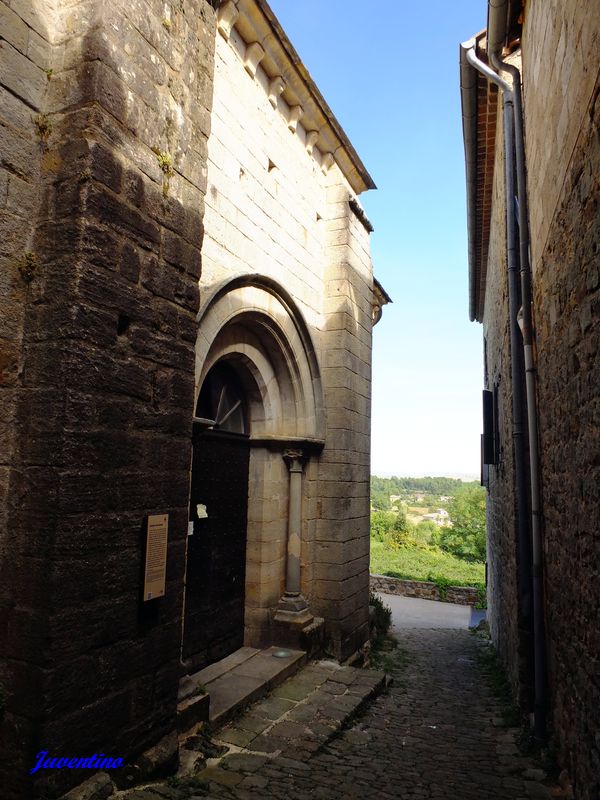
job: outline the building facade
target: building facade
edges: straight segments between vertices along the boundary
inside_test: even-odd
[[[5,798],[31,797],[48,789],[28,776],[36,752],[119,755],[132,764],[159,742],[169,758],[176,749],[177,695],[180,678],[241,646],[289,643],[306,649],[324,647],[339,660],[351,658],[368,640],[369,450],[372,325],[389,299],[372,275],[368,221],[356,198],[374,183],[264,0],[155,2],[4,0],[0,5],[0,196],[2,453],[0,471],[0,637],[2,700],[0,773]],[[148,582],[154,556],[164,568],[157,590]],[[168,536],[152,551],[149,531],[155,523]],[[76,775],[54,770],[61,791]]]
[[[564,783],[571,780],[576,798],[597,798],[600,787],[599,700],[600,642],[597,623],[600,601],[597,574],[600,553],[599,522],[598,402],[600,137],[599,66],[600,9],[594,2],[490,2],[487,31],[461,46],[461,86],[467,179],[471,318],[483,324],[485,373],[483,459],[484,481],[488,488],[488,596],[491,633],[523,712],[532,713],[537,738],[553,737]]]

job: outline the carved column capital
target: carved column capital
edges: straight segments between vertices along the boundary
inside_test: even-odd
[[[283,452],[282,456],[287,465],[290,472],[302,472],[304,466],[308,459],[308,457],[304,451],[300,448],[288,448]]]

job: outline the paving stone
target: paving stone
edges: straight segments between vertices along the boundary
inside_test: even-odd
[[[308,703],[299,704],[286,715],[286,719],[293,722],[304,723],[315,719],[316,715],[317,709],[313,704],[306,702]]]
[[[255,732],[241,729],[240,727],[228,727],[223,729],[217,734],[217,738],[226,743],[236,745],[239,747],[247,747],[255,739],[257,735]]]
[[[259,753],[272,753],[283,750],[286,746],[287,742],[281,739],[270,736],[265,734],[261,734],[254,739],[252,743],[252,750]]]
[[[334,695],[340,695],[344,694],[347,690],[347,685],[343,683],[339,683],[332,680],[328,680],[323,684],[322,689],[327,692]]]
[[[309,696],[314,690],[314,686],[307,682],[296,681],[292,679],[274,690],[273,696],[277,698],[281,698],[298,701],[302,700]]]
[[[222,760],[221,764],[224,768],[245,772],[254,772],[265,764],[267,760],[266,757],[257,755],[252,753],[234,753]]]
[[[197,776],[202,780],[211,783],[217,783],[229,787],[237,785],[242,781],[244,776],[234,771],[224,770],[218,767],[208,767]]]
[[[269,698],[255,706],[253,710],[258,715],[274,721],[285,713],[296,706],[296,702],[284,698],[271,695]]]
[[[251,714],[247,714],[236,720],[236,727],[247,731],[251,731],[257,734],[261,733],[274,722],[272,720]]]

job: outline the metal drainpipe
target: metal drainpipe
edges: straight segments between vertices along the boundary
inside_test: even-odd
[[[521,86],[521,74],[516,66],[503,63],[494,48],[491,53],[491,62],[499,70],[508,72],[513,79],[515,142],[521,271],[522,329],[526,384],[531,494],[531,527],[533,594],[534,672],[535,701],[534,710],[534,731],[537,741],[543,741],[546,737],[546,708],[547,702],[546,679],[546,656],[543,576],[543,555],[541,526],[541,494],[536,367],[534,362],[531,273],[529,246],[529,230]]]
[[[524,368],[520,329],[518,322],[519,300],[519,287],[516,222],[513,205],[514,191],[514,97],[512,88],[487,65],[476,57],[474,45],[466,54],[467,61],[503,91],[503,113],[507,246],[509,324],[511,359],[512,433],[514,452],[516,504],[516,519],[519,556],[519,591],[522,613],[527,620],[531,617],[531,601],[529,564],[531,557],[529,543],[526,460],[525,401],[522,378]]]

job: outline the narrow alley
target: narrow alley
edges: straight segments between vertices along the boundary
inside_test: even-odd
[[[284,757],[276,751],[269,755],[233,748],[216,763],[188,777],[124,792],[118,795],[123,800],[190,800],[201,797],[222,798],[274,798],[285,800],[360,798],[369,796],[412,800],[481,799],[524,800],[560,796],[559,790],[543,785],[544,774],[533,760],[521,755],[515,743],[520,730],[512,727],[500,700],[495,696],[483,671],[487,646],[482,636],[463,629],[414,629],[398,632],[398,647],[385,655],[385,667],[394,682],[350,721],[346,729],[310,757],[300,750],[297,759],[293,757],[294,741]],[[301,679],[301,675],[286,682],[293,687]],[[244,717],[235,724],[243,729]],[[285,696],[285,683],[278,695]],[[251,708],[245,715],[255,717]],[[305,730],[313,723],[307,719]]]

